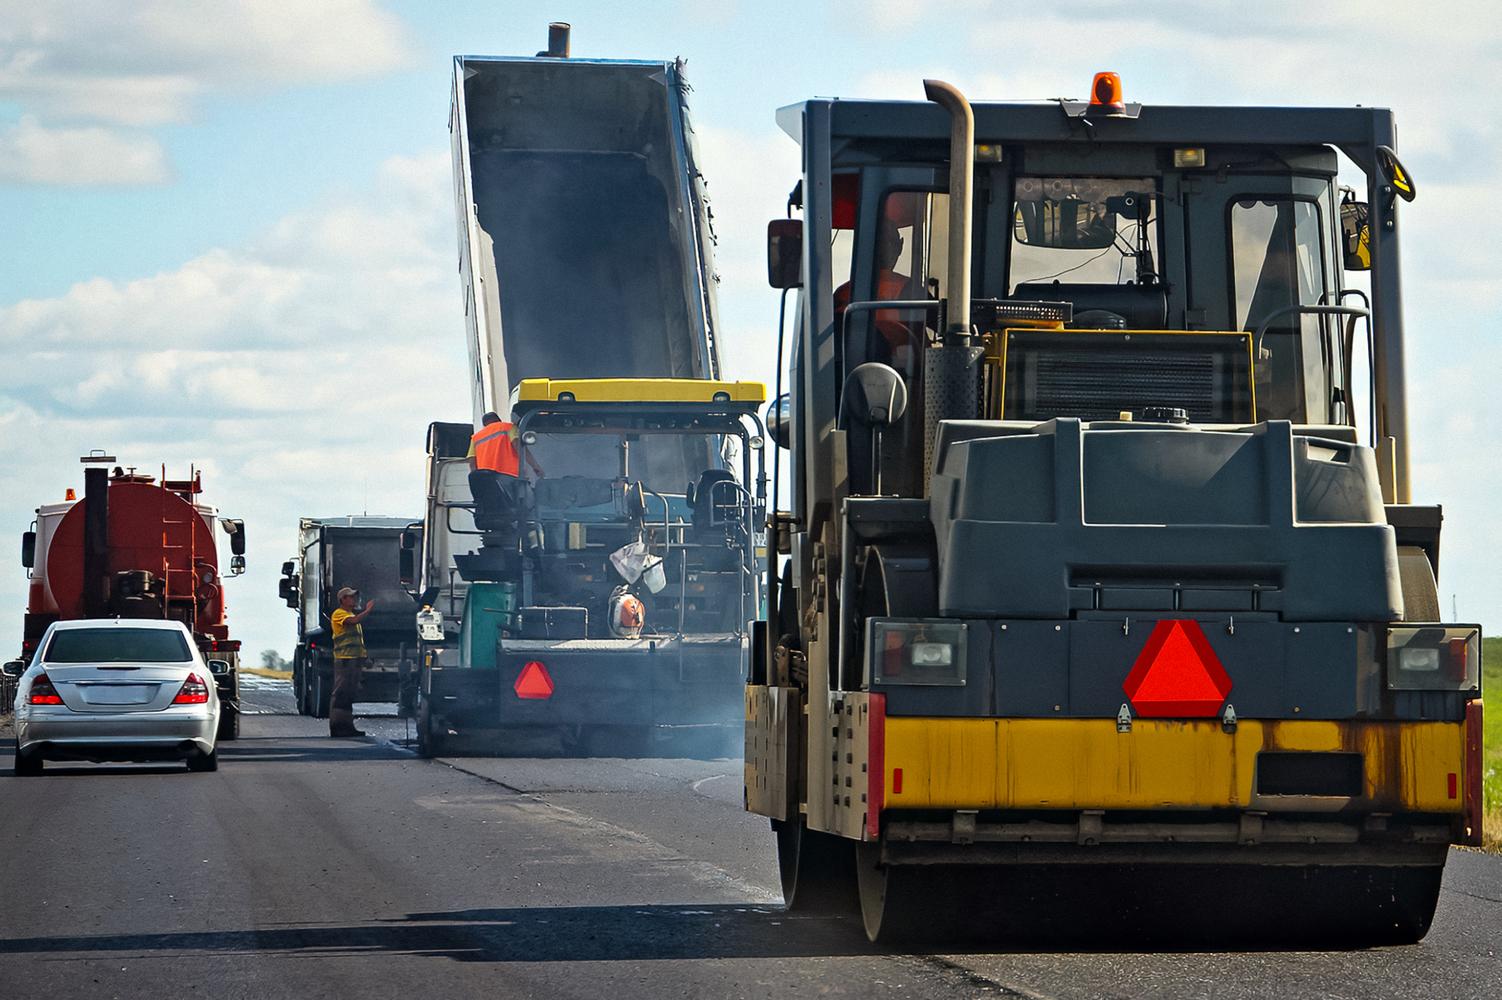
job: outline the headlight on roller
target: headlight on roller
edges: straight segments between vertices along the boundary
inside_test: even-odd
[[[961,686],[965,684],[965,656],[967,625],[962,622],[929,619],[924,620],[873,619],[868,622],[867,659],[873,681],[878,684]]]
[[[1480,647],[1480,629],[1476,626],[1389,627],[1387,641],[1387,681],[1389,690],[1402,690],[1479,692]]]

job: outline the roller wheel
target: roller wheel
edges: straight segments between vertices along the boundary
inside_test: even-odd
[[[856,889],[855,845],[852,841],[822,832],[808,830],[802,821],[774,822],[777,838],[779,870],[784,901],[790,911],[811,915],[853,915],[861,909]]]
[[[953,893],[955,882],[952,869],[928,865],[886,866],[880,865],[880,844],[862,843],[856,847],[855,856],[860,910],[867,936],[873,943],[911,945],[948,943],[967,937],[956,924],[957,908]]]

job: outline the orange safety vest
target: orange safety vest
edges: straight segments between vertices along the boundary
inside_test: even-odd
[[[873,324],[893,349],[912,343],[910,320],[916,320],[918,314],[914,310],[904,313],[897,310],[881,309],[874,312]],[[906,298],[911,279],[890,269],[881,269],[878,274],[876,300],[893,300]],[[842,316],[851,301],[851,282],[846,282],[834,291],[834,309],[836,316],[837,330],[841,329]]]
[[[483,426],[472,435],[471,444],[477,470],[488,470],[515,477],[520,476],[520,464],[514,441],[514,425],[504,421]]]

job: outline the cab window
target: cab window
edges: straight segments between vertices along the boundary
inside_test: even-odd
[[[1288,198],[1239,199],[1230,205],[1229,228],[1233,286],[1233,315],[1239,328],[1255,332],[1271,321],[1254,346],[1258,418],[1314,422],[1330,419],[1332,378],[1339,346],[1328,330],[1329,321],[1317,316],[1278,313],[1297,305],[1315,305],[1328,301],[1327,274],[1322,222],[1316,203]]]

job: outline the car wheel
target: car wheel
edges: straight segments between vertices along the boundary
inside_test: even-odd
[[[195,772],[210,772],[217,771],[218,765],[217,748],[207,754],[198,754],[188,758],[186,762],[189,770]]]
[[[43,773],[44,764],[43,759],[39,754],[31,753],[23,753],[18,744],[15,749],[14,768],[15,776],[37,776]]]

